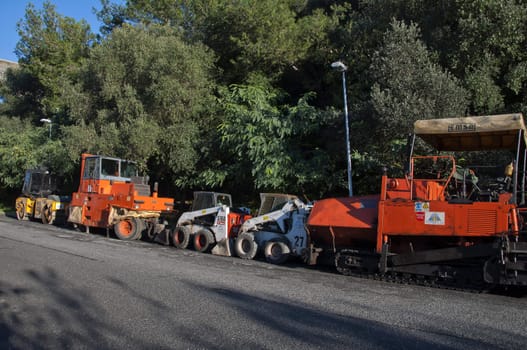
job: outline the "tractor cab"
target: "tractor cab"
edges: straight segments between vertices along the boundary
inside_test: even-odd
[[[192,205],[191,211],[195,211],[224,205],[228,207],[232,207],[232,199],[230,194],[220,193],[216,192],[198,191],[194,191],[194,199]]]
[[[80,192],[91,193],[104,193],[110,189],[112,183],[128,183],[133,182],[139,184],[145,184],[146,180],[138,175],[138,169],[136,163],[126,160],[98,155],[87,155],[84,160],[83,165],[81,182],[80,187]]]
[[[22,195],[29,197],[46,197],[51,194],[55,192],[57,188],[57,178],[50,175],[49,171],[44,169],[31,169],[25,171],[24,182],[22,188]]]
[[[288,202],[294,200],[298,200],[298,197],[296,195],[277,193],[260,193],[260,197],[261,203],[257,216],[260,216],[280,209]]]

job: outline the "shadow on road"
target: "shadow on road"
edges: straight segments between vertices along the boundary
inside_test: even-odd
[[[487,349],[496,348],[495,346],[484,342],[446,332],[443,328],[444,324],[438,324],[437,328],[429,327],[425,329],[408,328],[370,320],[364,318],[344,316],[338,314],[321,311],[302,304],[296,304],[271,296],[265,297],[252,295],[228,288],[213,288],[193,282],[185,281],[191,288],[199,291],[218,303],[230,305],[234,312],[243,314],[249,321],[246,326],[247,330],[255,329],[257,334],[264,328],[278,335],[293,339],[293,343],[308,345],[315,348],[340,349],[437,349]],[[508,339],[516,335],[510,334],[505,334],[494,329],[488,330]],[[261,348],[263,344],[251,344]],[[241,344],[230,344],[235,346]]]
[[[101,335],[102,331],[107,329],[108,325],[101,321],[97,315],[105,312],[94,304],[89,295],[80,290],[67,286],[52,269],[45,268],[41,270],[33,269],[25,271],[31,282],[31,287],[21,287],[0,281],[0,293],[2,300],[0,307],[0,348],[7,349],[30,349],[53,348],[63,349],[72,348],[79,344],[84,344],[87,348],[105,347],[105,340]]]
[[[226,287],[215,287],[191,280],[186,280],[171,276],[162,282],[155,278],[144,278],[145,283],[160,284],[161,289],[148,289],[115,276],[103,276],[97,281],[104,291],[92,289],[91,293],[80,287],[94,281],[86,281],[83,285],[60,275],[53,269],[42,267],[25,270],[24,280],[17,284],[0,279],[0,349],[72,349],[79,348],[100,349],[113,348],[160,349],[177,347],[207,349],[251,349],[277,348],[365,349],[491,349],[502,343],[504,348],[527,343],[527,338],[490,327],[477,329],[467,319],[468,329],[478,333],[457,335],[445,328],[445,319],[427,323],[426,328],[397,326],[387,322],[373,321],[363,317],[345,316],[299,302],[293,302],[287,295],[279,297],[270,294],[246,292]],[[475,340],[484,333],[492,334],[492,344]],[[174,294],[175,284],[187,295],[186,299]],[[156,338],[153,331],[156,327],[161,329]],[[346,310],[353,309],[354,305],[346,305]],[[419,320],[427,316],[420,315]]]
[[[52,269],[48,268],[25,270],[26,275],[29,279],[29,284],[26,279],[23,287],[0,281],[0,349],[73,349],[77,348],[100,349],[129,347],[133,344],[134,348],[141,349],[163,348],[146,337],[142,338],[131,333],[119,323],[110,323],[111,316],[107,310],[102,306],[88,293],[62,278]]]

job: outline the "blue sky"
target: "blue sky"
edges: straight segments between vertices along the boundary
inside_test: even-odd
[[[42,4],[46,1],[42,0],[0,0],[0,58],[14,61],[18,60],[14,52],[15,46],[19,39],[16,28],[16,23],[24,17],[26,7],[29,2],[33,3],[37,9],[42,9]],[[92,32],[98,33],[100,25],[93,11],[93,7],[100,11],[101,7],[100,0],[50,0],[55,5],[57,13],[63,16],[71,17],[77,20],[85,19],[90,25]],[[124,1],[110,1],[114,3],[121,3]]]

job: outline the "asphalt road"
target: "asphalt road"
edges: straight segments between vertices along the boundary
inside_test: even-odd
[[[31,222],[20,222],[8,217],[0,217],[0,349],[306,349],[525,349],[527,345],[527,298],[461,292],[395,284],[347,277],[325,271],[299,266],[274,266],[261,262],[206,255],[144,242],[123,242],[97,234],[87,234]]]

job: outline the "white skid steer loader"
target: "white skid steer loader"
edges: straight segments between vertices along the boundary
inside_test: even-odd
[[[262,193],[260,209],[256,217],[246,220],[241,227],[234,246],[236,254],[243,259],[252,259],[262,250],[267,261],[274,264],[282,264],[291,256],[304,257],[307,251],[308,241],[306,222],[312,207],[304,203],[294,195],[267,193]]]
[[[241,211],[237,211],[231,208],[232,202],[230,194],[211,192],[201,192],[194,192],[194,199],[191,211],[183,213],[178,220],[176,226],[173,230],[171,236],[174,246],[184,249],[188,247],[192,241],[194,249],[200,252],[210,252],[215,255],[232,256],[232,246],[237,235],[239,227],[245,219],[250,218],[250,216]]]

